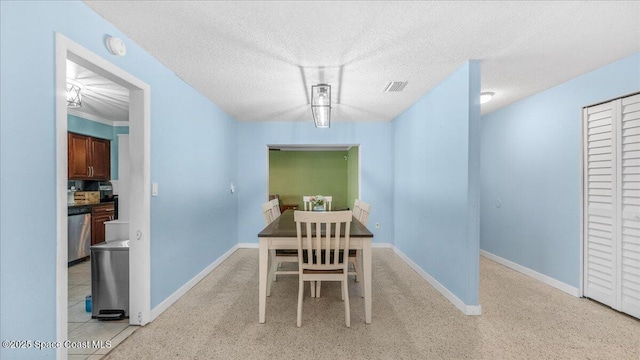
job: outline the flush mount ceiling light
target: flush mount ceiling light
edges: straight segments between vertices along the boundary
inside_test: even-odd
[[[326,84],[319,84],[317,85],[313,85],[311,91],[311,107],[316,128],[330,128],[331,106],[331,86]]]
[[[71,79],[67,79],[66,92],[67,90],[67,107],[72,108],[78,108],[82,106],[82,91],[84,88],[83,84],[75,80]]]
[[[483,104],[489,102],[495,94],[494,92],[482,92],[480,95],[480,103]]]

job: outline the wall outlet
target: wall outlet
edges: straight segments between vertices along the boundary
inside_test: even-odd
[[[376,223],[375,226],[376,229],[380,229],[380,223]]]
[[[152,196],[154,197],[158,196],[158,183],[152,183]]]
[[[234,183],[231,183],[230,186],[230,191],[232,194],[235,193],[236,188],[235,187]]]

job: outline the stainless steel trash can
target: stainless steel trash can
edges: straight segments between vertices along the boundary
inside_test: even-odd
[[[92,318],[102,320],[117,320],[129,318],[129,240],[97,244],[91,247],[91,277],[92,299]]]

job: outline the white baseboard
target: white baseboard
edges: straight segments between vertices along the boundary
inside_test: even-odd
[[[258,249],[259,247],[259,243],[238,243],[238,248],[253,248]],[[372,248],[394,248],[393,244],[389,243],[372,243]]]
[[[509,268],[531,277],[566,293],[576,297],[580,297],[579,289],[553,278],[535,271],[531,269],[515,263],[484,250],[480,250],[480,254],[485,257]]]
[[[217,267],[240,247],[238,243],[217,259],[198,274],[186,283],[157,306],[151,310],[151,321],[153,321],[165,311],[181,297],[213,270]]]
[[[457,308],[465,315],[481,315],[481,305],[468,305],[466,304],[454,294],[441,284],[437,280],[431,276],[396,247],[393,247],[394,252],[413,269]]]
[[[389,248],[393,249],[394,247],[394,245],[390,243],[372,243],[372,248]]]
[[[259,247],[259,243],[239,243],[237,244],[238,248],[253,248],[258,249]]]

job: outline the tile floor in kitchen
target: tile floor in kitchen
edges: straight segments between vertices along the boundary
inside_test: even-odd
[[[91,294],[91,286],[90,261],[84,261],[68,268],[68,340],[72,342],[78,342],[89,341],[89,345],[93,340],[111,341],[111,347],[95,348],[68,348],[69,360],[91,359],[99,359],[109,352],[136,330],[138,326],[131,326],[128,319],[116,321],[100,321],[91,318],[91,313],[85,311],[85,300],[86,296]]]

